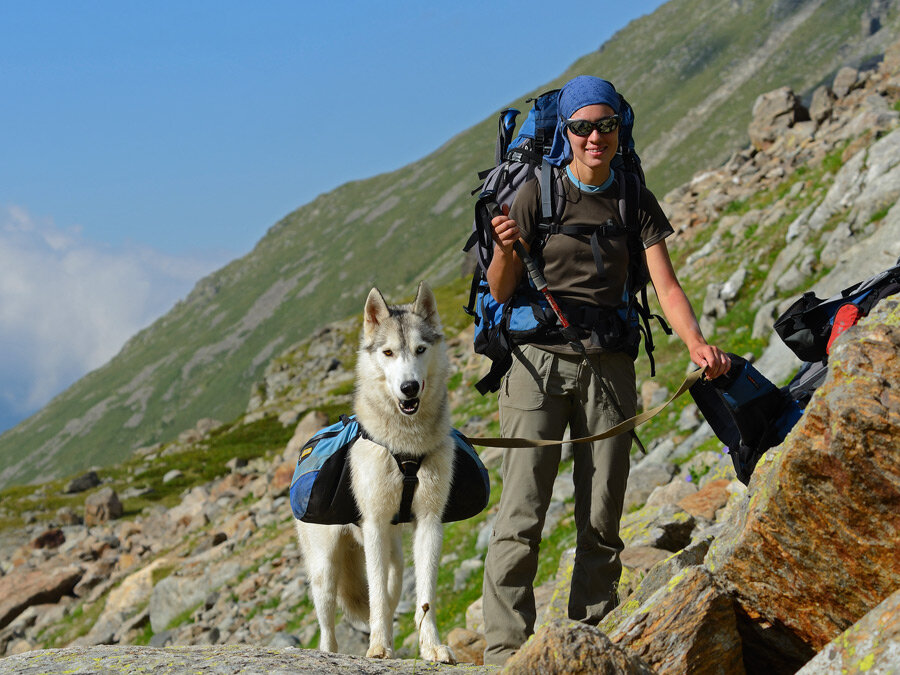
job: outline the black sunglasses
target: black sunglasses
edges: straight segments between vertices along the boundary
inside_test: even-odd
[[[567,119],[564,123],[567,129],[577,136],[587,137],[596,129],[601,135],[615,131],[619,125],[619,115],[613,115],[611,116],[602,118],[594,122],[583,119]]]

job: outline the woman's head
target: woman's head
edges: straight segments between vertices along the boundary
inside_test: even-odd
[[[592,178],[595,173],[608,175],[609,162],[615,153],[618,143],[617,126],[611,122],[600,123],[599,128],[585,125],[586,129],[580,129],[578,124],[569,125],[580,133],[574,133],[567,125],[568,120],[580,120],[595,123],[620,113],[621,98],[611,83],[600,78],[589,76],[579,76],[566,83],[560,92],[558,102],[558,122],[548,161],[558,167],[572,161],[576,168],[588,170]],[[588,136],[579,135],[588,130]]]

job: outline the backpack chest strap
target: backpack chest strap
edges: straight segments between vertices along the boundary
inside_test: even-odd
[[[542,235],[562,234],[572,236],[582,236],[582,235],[602,237],[611,237],[625,234],[628,232],[627,228],[610,218],[607,222],[601,225],[560,225],[554,222],[550,223],[539,223],[536,227],[538,233]]]

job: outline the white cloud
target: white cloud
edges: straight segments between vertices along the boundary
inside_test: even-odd
[[[185,296],[201,277],[220,266],[225,260],[170,256],[146,247],[109,248],[85,240],[79,228],[60,229],[50,220],[33,218],[23,207],[0,207],[0,417],[20,417],[35,411],[81,376],[109,361],[132,335],[171,308],[176,301]]]

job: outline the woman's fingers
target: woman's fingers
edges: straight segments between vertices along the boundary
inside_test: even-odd
[[[505,248],[511,247],[519,238],[520,234],[516,222],[504,215],[495,217],[491,222],[495,237],[496,242]]]

